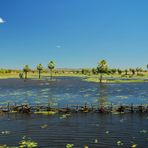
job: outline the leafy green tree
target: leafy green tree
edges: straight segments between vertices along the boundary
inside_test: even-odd
[[[125,75],[128,75],[128,69],[125,69]]]
[[[97,72],[98,73],[100,74],[99,81],[100,79],[100,83],[102,83],[103,75],[104,74],[108,74],[109,72],[108,65],[106,61],[107,60],[102,60],[98,63]]]
[[[122,74],[122,70],[121,69],[117,69],[118,74],[121,75]]]
[[[29,65],[25,65],[23,69],[23,71],[25,74],[25,79],[27,79],[27,75],[30,70]]]
[[[88,75],[92,72],[88,69],[83,69],[82,68],[81,73],[85,75]]]
[[[50,71],[51,77],[51,81],[52,79],[52,74],[53,70],[55,67],[55,62],[54,61],[50,61],[48,65],[48,67]]]
[[[117,69],[113,68],[114,69],[110,69],[110,73],[115,74],[117,71]]]
[[[141,74],[139,73],[144,71],[143,70],[143,69],[139,67],[136,68],[137,75]]]
[[[92,68],[92,74],[95,75],[97,74],[97,69],[96,68]]]
[[[133,74],[131,75],[135,75],[136,70],[132,68],[129,69],[129,71]]]
[[[44,65],[41,64],[37,65],[37,69],[39,74],[39,80],[41,77],[41,73],[43,70],[43,66]]]

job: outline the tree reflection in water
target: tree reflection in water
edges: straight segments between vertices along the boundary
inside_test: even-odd
[[[106,84],[102,83],[100,83],[99,86],[99,97],[98,101],[99,105],[99,109],[101,106],[101,108],[105,106],[107,102],[107,101],[108,97],[107,99],[108,94],[107,90],[108,92],[108,86]]]

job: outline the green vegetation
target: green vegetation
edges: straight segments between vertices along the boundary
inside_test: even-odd
[[[50,61],[48,65],[49,71],[50,69],[51,77],[51,81],[52,79],[52,72],[55,67],[55,62],[51,61]]]
[[[127,79],[123,79],[118,75],[112,75],[109,77],[104,77],[107,78],[103,80],[103,82],[108,83],[128,83],[143,82],[148,82],[148,80],[144,80],[144,78],[148,78],[148,73],[146,74],[142,77],[139,76]],[[96,76],[90,76],[92,77],[87,77],[83,79],[84,81],[93,82],[100,82],[99,78]]]
[[[19,144],[21,145],[18,147],[23,148],[35,148],[39,145],[35,142],[30,140],[22,140]]]
[[[67,143],[66,148],[73,148],[74,146],[74,144],[68,144]]]
[[[105,60],[101,60],[98,64],[97,71],[98,74],[100,74],[99,82],[102,83],[103,75],[104,74],[108,74],[109,72],[108,65],[106,61]]]
[[[30,140],[30,138],[27,138],[25,135],[19,143],[19,146],[10,146],[4,145],[0,146],[0,148],[37,148],[38,147],[38,143],[34,141]]]
[[[49,115],[53,115],[57,113],[53,111],[39,111],[37,112],[33,112],[36,114],[40,114]]]
[[[104,83],[102,82],[113,83],[119,83],[126,82],[124,83],[137,82],[147,82],[143,79],[148,79],[148,65],[147,63],[146,68],[144,71],[141,67],[125,69],[113,68],[109,68],[108,65],[107,61],[103,60],[101,60],[96,68],[92,68],[70,69],[55,69],[55,62],[51,61],[49,63],[47,68],[43,68],[43,65],[41,64],[37,65],[36,69],[30,69],[28,65],[25,65],[22,71],[20,70],[4,69],[0,69],[0,77],[1,79],[14,78],[19,78],[24,79],[22,78],[28,79],[26,78],[37,79],[41,79],[41,73],[42,75],[42,79],[49,77],[49,71],[50,73],[50,78],[52,81],[52,77],[55,76],[65,76],[76,77],[80,77],[85,78],[82,80],[93,82]]]
[[[29,65],[25,65],[23,69],[23,71],[25,74],[25,79],[27,79],[27,75],[30,70]]]
[[[37,69],[39,74],[39,80],[41,77],[41,73],[43,70],[43,66],[44,65],[41,64],[37,65]]]

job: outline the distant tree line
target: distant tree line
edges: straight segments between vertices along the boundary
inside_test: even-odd
[[[13,73],[20,73],[21,70],[17,70],[7,69],[0,69],[0,73],[2,74]]]
[[[55,69],[56,64],[55,63],[54,61],[50,61],[47,66],[47,67],[43,68],[45,67],[41,64],[38,64],[36,67],[36,69],[31,69],[28,64],[24,66],[22,71],[20,70],[4,69],[0,69],[0,74],[18,73],[20,78],[28,79],[28,72],[30,72],[34,73],[38,72],[38,77],[40,80],[42,72],[43,73],[48,73],[48,69],[50,72],[50,77],[52,80],[53,73],[56,74],[81,74],[90,76],[91,75],[99,75],[99,77],[100,83],[101,83],[103,79],[103,75],[117,75],[121,75],[121,77],[131,77],[135,75],[142,76],[143,76],[143,72],[147,72],[148,70],[148,63],[146,66],[147,70],[142,69],[141,67],[125,69],[113,68],[109,68],[108,64],[106,60],[101,60],[100,62],[99,60],[97,67],[95,68],[89,69],[91,68],[74,69]]]
[[[30,72],[31,70],[29,66],[30,65],[25,65],[23,69],[23,70],[19,75],[20,78],[24,78],[26,80],[28,77],[28,72]],[[55,67],[55,62],[54,61],[50,61],[48,64],[48,68],[50,71],[50,76],[52,80],[52,76],[53,70]],[[40,80],[41,77],[41,73],[43,72],[44,68],[42,64],[38,64],[36,68],[37,72],[38,70],[38,76]],[[33,71],[31,72],[35,73],[35,71]]]

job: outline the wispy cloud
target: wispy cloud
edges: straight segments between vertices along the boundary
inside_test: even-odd
[[[57,45],[56,48],[61,48],[61,46],[59,45]]]
[[[5,22],[3,19],[3,18],[0,17],[0,24],[6,23]]]

